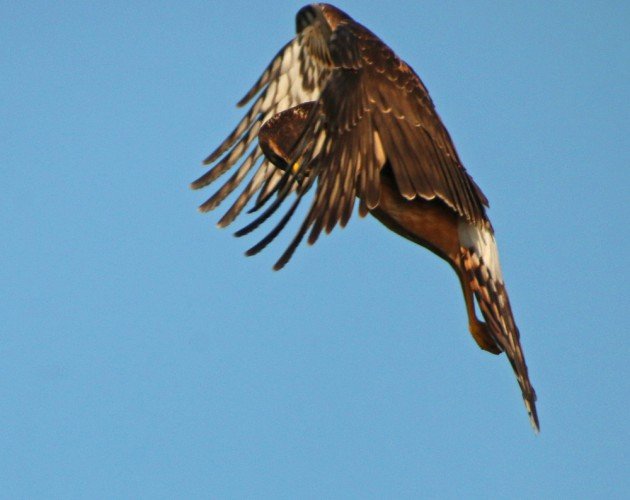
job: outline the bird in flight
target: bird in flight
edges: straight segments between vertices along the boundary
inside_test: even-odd
[[[451,265],[461,284],[471,334],[480,348],[494,354],[505,353],[517,378],[532,426],[539,431],[536,401],[502,275],[493,229],[486,213],[488,200],[464,167],[426,89],[418,75],[373,33],[331,4],[314,4],[303,7],[296,16],[296,35],[277,54],[238,106],[254,102],[233,131],[203,163],[212,167],[190,185],[195,189],[203,188],[234,167],[234,173],[199,209],[204,212],[214,209],[242,183],[248,182],[218,223],[219,227],[229,226],[255,196],[250,212],[259,214],[252,222],[237,232],[237,236],[248,234],[270,218],[289,199],[288,209],[268,234],[247,252],[247,256],[260,252],[281,232],[305,197],[312,199],[309,210],[292,240],[273,268],[282,269],[304,237],[312,245],[323,231],[330,233],[337,224],[343,228],[352,216],[356,200],[360,217],[371,214],[393,232],[428,249]],[[475,301],[484,320],[476,318]]]

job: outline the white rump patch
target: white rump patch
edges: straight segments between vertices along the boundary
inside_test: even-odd
[[[458,227],[458,232],[460,243],[463,247],[472,248],[482,259],[496,281],[503,283],[503,279],[498,254],[498,250],[494,236],[490,230],[465,221],[460,221]]]

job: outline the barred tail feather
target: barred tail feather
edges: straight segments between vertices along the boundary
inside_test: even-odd
[[[527,367],[520,342],[520,334],[514,320],[508,295],[502,278],[495,239],[490,227],[481,227],[466,223],[464,228],[460,226],[461,258],[468,279],[486,324],[489,333],[501,349],[506,353],[521,389],[524,402],[532,425],[535,431],[539,433],[539,422],[535,405],[536,397],[535,391],[529,379]]]

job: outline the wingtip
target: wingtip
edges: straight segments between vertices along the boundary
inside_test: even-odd
[[[209,204],[207,200],[206,202],[205,202],[197,207],[197,210],[201,213],[206,213],[214,209],[215,208],[214,206]]]
[[[203,178],[199,178],[189,184],[189,188],[192,190],[198,190],[204,188],[208,183],[203,180]]]
[[[203,166],[206,166],[214,162],[222,153],[222,151],[218,148],[214,151],[203,160],[202,163]]]
[[[206,179],[207,175],[206,173],[189,184],[189,187],[193,190],[198,190],[208,185],[209,183]]]

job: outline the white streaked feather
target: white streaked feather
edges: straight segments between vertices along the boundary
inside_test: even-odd
[[[283,56],[281,64],[280,73],[286,73],[291,67],[297,59],[300,49],[299,41],[296,37],[288,48]]]
[[[277,95],[283,97],[287,95],[289,91],[290,87],[290,80],[289,75],[285,74],[282,74],[278,80],[277,83]]]
[[[320,153],[322,149],[324,142],[326,138],[326,134],[324,129],[323,128],[319,135],[313,149],[313,157],[317,157]]]

